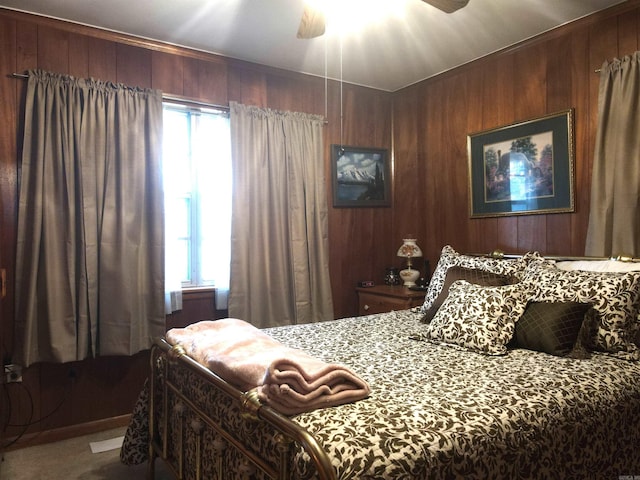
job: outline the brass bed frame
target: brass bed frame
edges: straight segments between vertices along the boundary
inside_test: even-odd
[[[635,257],[624,254],[608,257],[586,256],[570,256],[548,255],[544,255],[545,259],[557,261],[604,261],[608,260],[632,263],[640,263],[640,257]],[[468,255],[498,259],[514,259],[521,258],[523,254],[512,254],[506,253],[499,249],[496,249],[488,253],[483,254],[479,253],[472,253]]]
[[[202,446],[204,430],[208,428],[216,433],[218,445],[214,446],[216,468],[219,480],[244,479],[253,478],[257,471],[261,472],[263,477],[275,480],[289,480],[292,452],[297,444],[309,455],[320,480],[336,480],[336,474],[330,459],[314,437],[306,430],[270,407],[260,403],[255,392],[242,392],[208,369],[187,356],[182,347],[169,345],[164,339],[157,339],[151,350],[151,373],[149,385],[149,448],[148,479],[155,479],[155,460],[160,456],[179,480],[185,476],[183,460],[187,443],[182,434],[190,429],[195,436],[196,460],[195,479],[202,479]],[[260,423],[271,427],[274,441],[277,446],[279,461],[269,462],[247,447],[222,421],[209,415],[183,394],[169,378],[168,371],[169,367],[182,366],[196,373],[228,397],[241,412],[242,421],[250,423]],[[200,421],[190,422],[189,429],[183,424],[177,439],[179,454],[176,465],[168,461],[169,424],[168,405],[169,392],[180,399],[181,405]],[[231,450],[238,453],[245,459],[233,478],[223,467],[223,459]],[[159,406],[157,398],[158,387],[161,393]],[[158,383],[158,373],[164,379]],[[186,417],[183,411],[181,418]]]

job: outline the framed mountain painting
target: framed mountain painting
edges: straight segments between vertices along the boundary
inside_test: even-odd
[[[383,149],[337,145],[331,145],[332,157],[332,180],[334,207],[386,207],[391,205],[391,173],[390,161],[387,150]]]

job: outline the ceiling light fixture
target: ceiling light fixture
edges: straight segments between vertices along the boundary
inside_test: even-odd
[[[297,35],[300,39],[311,39],[323,35],[326,29],[330,32],[336,32],[341,35],[345,32],[351,34],[356,33],[362,28],[393,16],[403,19],[406,15],[406,3],[413,0],[305,0],[304,7]],[[469,0],[421,0],[425,3],[446,13],[452,13],[462,8],[468,4]]]
[[[326,20],[326,28],[328,32],[356,31],[367,25],[381,21],[392,16],[402,18],[405,13],[406,0],[305,0],[305,4],[311,8],[305,8],[303,17],[308,16],[304,23],[317,26],[317,35],[325,33],[321,29]]]

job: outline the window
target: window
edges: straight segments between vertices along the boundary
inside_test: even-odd
[[[214,286],[227,292],[229,279],[231,208],[231,165],[229,120],[228,112],[164,103],[163,166],[165,193],[166,267],[167,276],[172,278],[176,287],[178,279],[182,287]]]

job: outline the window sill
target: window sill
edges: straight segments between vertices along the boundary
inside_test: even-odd
[[[182,288],[182,290],[183,294],[194,293],[215,292],[217,287],[213,286],[202,286],[200,287],[188,287]]]

